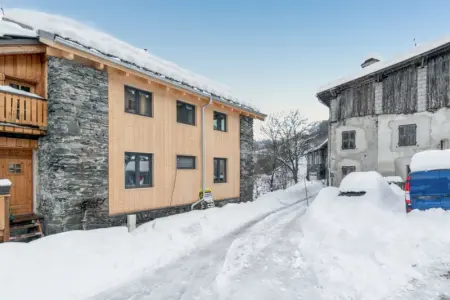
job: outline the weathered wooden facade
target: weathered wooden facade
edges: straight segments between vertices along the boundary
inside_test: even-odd
[[[307,163],[307,179],[311,181],[312,180],[326,180],[328,183],[328,139],[326,139],[318,145],[310,150],[306,153]]]
[[[247,106],[187,83],[175,80],[158,72],[149,69],[78,43],[73,37],[60,36],[25,24],[28,20],[0,20],[3,36],[0,36],[0,178],[9,179],[12,183],[9,202],[0,200],[0,234],[10,214],[18,223],[31,222],[37,226],[36,235],[42,235],[41,222],[45,222],[48,234],[74,229],[93,228],[124,224],[129,214],[136,214],[138,223],[162,216],[188,210],[198,200],[202,184],[203,155],[205,158],[205,187],[212,190],[213,198],[220,203],[252,200],[252,175],[253,119],[263,120],[265,115]],[[205,141],[205,154],[201,149]],[[108,37],[112,43],[118,40]]]
[[[408,171],[410,159],[414,153],[427,149],[441,149],[448,148],[450,136],[450,98],[449,92],[450,84],[449,75],[450,40],[442,40],[438,43],[421,46],[401,59],[384,62],[377,62],[366,69],[362,69],[358,75],[337,81],[326,86],[317,95],[318,99],[330,108],[329,153],[332,185],[337,185],[349,171],[363,171],[376,170],[385,176],[396,175],[405,178]]]

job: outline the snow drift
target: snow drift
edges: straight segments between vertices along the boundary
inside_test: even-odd
[[[426,150],[428,151],[419,152],[413,155],[410,166],[411,172],[424,171],[436,170],[443,169],[450,169],[450,150]]]

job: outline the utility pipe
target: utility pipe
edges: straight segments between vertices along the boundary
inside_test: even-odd
[[[195,206],[203,200],[205,194],[206,178],[206,139],[205,118],[205,110],[208,105],[212,104],[213,100],[212,96],[210,94],[209,101],[207,104],[202,105],[201,116],[202,122],[201,126],[202,134],[202,199],[200,199],[196,202],[191,205],[191,210],[193,210]]]

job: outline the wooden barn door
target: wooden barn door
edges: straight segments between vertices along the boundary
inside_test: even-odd
[[[6,178],[10,180],[12,184],[10,193],[11,195],[10,204],[11,214],[16,215],[29,214],[33,213],[33,188],[32,165],[32,150],[12,149],[0,149],[0,178]]]

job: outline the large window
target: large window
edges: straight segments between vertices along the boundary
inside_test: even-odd
[[[213,126],[214,130],[223,131],[227,131],[226,125],[227,116],[226,114],[214,111],[214,115]]]
[[[191,156],[179,155],[177,157],[177,169],[195,169],[196,167],[196,160],[195,156]]]
[[[139,90],[133,87],[125,86],[125,112],[151,117],[152,117],[152,93],[145,91]]]
[[[355,166],[342,166],[342,173],[343,177],[344,177],[352,172],[355,172],[356,170]]]
[[[400,125],[398,129],[399,129],[399,138],[398,145],[401,146],[412,146],[416,145],[416,131],[417,125],[415,124],[411,124],[407,125]]]
[[[343,150],[354,149],[356,148],[355,137],[356,137],[356,133],[353,129],[353,131],[343,131],[342,134],[342,148]]]
[[[179,101],[177,101],[177,121],[178,123],[182,123],[190,125],[195,125],[195,105],[190,104]]]
[[[217,183],[223,183],[227,181],[227,159],[223,158],[214,158],[214,182]]]
[[[153,155],[146,153],[141,153],[125,152],[125,189],[133,188],[152,187],[152,173],[153,165],[152,161]]]

